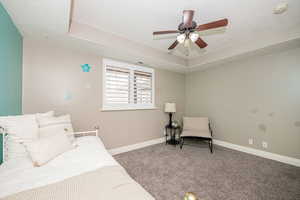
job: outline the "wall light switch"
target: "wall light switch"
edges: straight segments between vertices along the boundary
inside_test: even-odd
[[[264,148],[268,148],[268,143],[264,141],[262,143],[262,147]]]
[[[253,139],[251,138],[249,138],[248,143],[251,145],[253,145]]]

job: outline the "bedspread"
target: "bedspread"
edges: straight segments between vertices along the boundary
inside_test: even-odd
[[[0,200],[107,200],[151,200],[155,199],[126,173],[127,172],[120,166],[107,166],[96,170],[84,173],[74,177],[68,178],[59,182],[36,188],[24,191],[3,198]]]

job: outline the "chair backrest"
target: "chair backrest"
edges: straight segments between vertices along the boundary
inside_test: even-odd
[[[209,119],[206,117],[183,117],[183,130],[194,130],[209,131]]]

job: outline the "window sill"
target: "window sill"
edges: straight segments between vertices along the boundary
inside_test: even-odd
[[[158,108],[154,106],[151,106],[147,107],[142,107],[130,108],[126,108],[110,107],[100,109],[101,112],[105,112],[116,111],[130,111],[145,110],[154,110],[158,109]]]

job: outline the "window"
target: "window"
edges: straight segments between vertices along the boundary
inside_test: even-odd
[[[150,68],[119,62],[113,60],[107,59],[103,59],[103,110],[117,110],[140,109],[154,109],[154,70]]]

